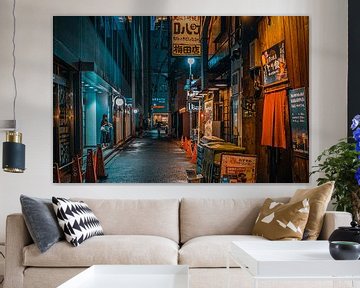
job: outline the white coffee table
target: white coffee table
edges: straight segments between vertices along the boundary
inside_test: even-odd
[[[334,287],[338,284],[341,287],[360,287],[360,260],[350,261],[337,261],[332,258],[329,252],[329,245],[328,241],[283,241],[243,242],[239,241],[231,243],[228,264],[232,258],[241,268],[247,271],[252,281],[250,282],[253,287],[259,287],[259,283],[266,283],[266,280],[276,281],[281,280],[292,281],[296,280],[296,282],[303,280],[307,281],[311,280],[321,282],[326,280],[332,282],[332,286],[325,287]],[[346,280],[347,284],[344,286],[340,283]],[[291,287],[304,287],[300,284],[296,286]]]
[[[62,284],[57,288],[119,288],[117,287],[126,288],[189,288],[188,266],[180,265],[94,265]]]

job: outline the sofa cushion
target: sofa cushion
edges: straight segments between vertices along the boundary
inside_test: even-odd
[[[21,195],[20,200],[23,216],[27,227],[30,234],[34,242],[38,247],[41,252],[45,252],[53,245],[60,240],[64,238],[64,234],[58,223],[53,207],[51,199],[43,199]]]
[[[86,267],[97,264],[140,264],[144,265],[153,264],[165,264],[176,265],[178,261],[178,244],[171,240],[163,237],[155,236],[127,235],[105,235],[103,236],[96,236],[88,240],[76,248],[67,242],[63,241],[57,243],[49,250],[41,254],[37,247],[33,244],[25,247],[23,251],[23,261],[25,266],[48,267]]]
[[[253,235],[262,236],[270,240],[301,240],[303,237],[304,231],[309,215],[309,207],[310,209],[308,198],[295,203],[289,203],[285,204],[268,198],[265,201],[263,206],[260,211],[252,232]]]
[[[179,199],[141,199],[137,200],[123,199],[82,199],[76,198],[73,200],[80,200],[84,201],[98,218],[102,226],[105,235],[148,235],[161,236],[179,242]]]
[[[258,199],[204,199],[186,198],[181,200],[180,213],[181,244],[195,237],[210,235],[250,235],[259,211],[264,201],[264,198]],[[285,197],[278,201],[289,201]]]
[[[47,268],[41,267],[42,268],[34,267],[30,267],[24,270],[24,280],[22,288],[53,288],[58,287],[71,278],[75,277],[78,274],[84,271],[88,267],[84,267],[72,268],[74,267],[66,268],[59,268],[55,267],[51,268]]]
[[[249,235],[217,235],[213,236],[203,236],[192,239],[185,243],[179,251],[179,264],[184,265],[189,265],[190,267],[203,268],[210,267],[215,268],[226,267],[227,263],[227,258],[230,247],[232,241],[269,241],[262,237]],[[229,265],[232,267],[239,267],[235,262],[231,260]]]
[[[63,198],[56,197],[52,197],[53,206],[60,226],[63,230],[65,235],[66,240],[74,246],[78,246],[88,239],[95,236],[104,235],[103,230],[99,221],[91,210],[86,203],[79,201],[71,201],[67,199]]]
[[[314,188],[306,189],[298,189],[290,200],[290,203],[294,203],[305,199],[309,199],[310,209],[308,221],[305,228],[305,232],[306,236],[304,240],[315,240],[319,237],[323,224],[324,216],[331,198],[333,192],[334,186],[335,181],[331,181]]]

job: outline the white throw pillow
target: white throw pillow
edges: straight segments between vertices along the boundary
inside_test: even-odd
[[[99,221],[87,204],[83,202],[75,202],[64,198],[52,197],[52,201],[54,209],[58,222],[60,226],[64,232],[66,240],[75,246],[78,246],[86,240],[94,236],[100,235],[104,235],[103,230],[101,226]]]

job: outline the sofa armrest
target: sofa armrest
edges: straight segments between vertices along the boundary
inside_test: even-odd
[[[33,242],[31,237],[28,231],[22,214],[12,214],[8,216],[6,222],[6,241],[5,252],[6,256],[5,265],[5,275],[4,288],[23,288],[23,279],[25,267],[23,265],[23,248]]]
[[[319,239],[323,240],[327,240],[330,236],[332,232],[336,229],[341,226],[350,226],[350,222],[352,221],[352,216],[351,214],[347,212],[337,211],[326,211],[324,218],[324,220],[322,230],[320,234]]]

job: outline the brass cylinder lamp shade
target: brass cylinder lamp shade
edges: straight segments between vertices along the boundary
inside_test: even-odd
[[[6,140],[3,144],[3,169],[5,172],[16,173],[23,173],[25,169],[25,146],[22,142],[22,133],[15,131],[6,131]]]

